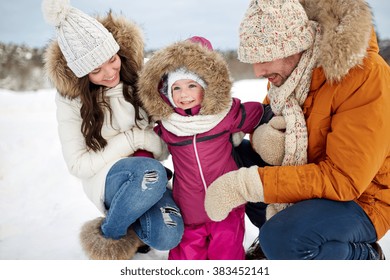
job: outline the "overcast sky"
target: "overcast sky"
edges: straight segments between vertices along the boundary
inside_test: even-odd
[[[224,50],[229,49],[236,49],[238,44],[238,27],[250,0],[124,0],[70,0],[71,4],[77,8],[91,15],[104,14],[111,8],[115,13],[121,13],[136,22],[142,29],[144,33],[146,49],[158,49],[178,40],[185,39],[194,35],[199,35],[210,39],[215,48]],[[7,43],[25,44],[32,47],[44,47],[54,35],[54,28],[43,21],[41,10],[41,0],[0,0],[0,42]],[[367,0],[373,10],[375,23],[381,39],[390,39],[390,0]]]

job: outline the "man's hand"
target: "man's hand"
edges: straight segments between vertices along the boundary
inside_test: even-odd
[[[264,161],[271,165],[282,165],[285,153],[285,134],[286,124],[283,116],[274,116],[269,122],[258,127],[254,132],[252,138],[252,144],[253,148],[260,156]]]
[[[258,173],[258,166],[253,166],[249,168],[244,168],[224,174],[213,182],[208,188],[206,192],[205,203],[205,208],[208,215],[213,221],[220,221],[226,218],[232,209],[248,202],[260,202],[264,201],[263,186]]]

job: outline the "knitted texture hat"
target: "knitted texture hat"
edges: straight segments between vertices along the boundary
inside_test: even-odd
[[[203,79],[202,79],[196,74],[190,71],[183,67],[179,68],[174,71],[169,73],[168,76],[167,81],[168,85],[167,92],[167,96],[169,100],[174,107],[176,107],[173,100],[172,93],[172,86],[175,82],[179,80],[186,79],[192,80],[196,82],[204,88],[202,89],[206,89],[206,84]]]
[[[240,42],[238,50],[238,56],[239,60],[245,63],[256,63],[267,62],[287,57],[301,52],[307,49],[313,44],[314,36],[312,29],[309,25],[308,17],[304,9],[298,0],[251,0],[249,7],[241,23],[239,32]]]
[[[93,70],[100,66],[118,52],[120,47],[111,34],[104,26],[95,19],[75,8],[70,5],[69,0],[43,0],[42,5],[42,9],[45,20],[56,27],[57,38],[59,46],[67,62],[68,66],[78,78],[85,76]]]

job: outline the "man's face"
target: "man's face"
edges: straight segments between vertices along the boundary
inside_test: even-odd
[[[273,84],[274,86],[279,87],[285,82],[292,72],[296,67],[299,62],[302,53],[298,53],[300,54],[295,54],[286,58],[284,58],[268,62],[261,63],[257,63],[253,64],[254,73],[256,77],[262,77],[267,78],[269,82]]]

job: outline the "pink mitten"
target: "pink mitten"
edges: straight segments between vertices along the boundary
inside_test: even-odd
[[[252,145],[255,151],[260,155],[263,160],[269,164],[274,165],[280,165],[282,164],[285,152],[285,132],[286,124],[283,116],[274,116],[269,122],[258,127],[254,132],[252,138]]]

